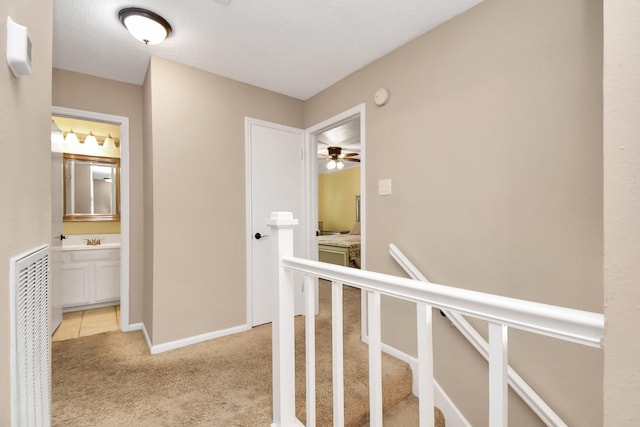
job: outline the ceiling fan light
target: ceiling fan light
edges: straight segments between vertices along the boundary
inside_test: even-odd
[[[337,164],[334,160],[330,160],[326,165],[326,167],[328,170],[332,170],[336,169],[337,165]]]
[[[336,161],[336,166],[338,170],[339,170],[343,169],[344,165],[342,161]]]
[[[132,36],[146,44],[157,44],[163,41],[172,31],[171,25],[161,16],[145,9],[137,8],[126,8],[119,11],[118,16],[123,25],[125,26]]]

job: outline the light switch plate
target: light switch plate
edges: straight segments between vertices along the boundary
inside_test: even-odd
[[[381,179],[383,180],[379,180],[379,189],[378,194],[381,195],[391,195],[392,193],[392,183],[391,179]]]

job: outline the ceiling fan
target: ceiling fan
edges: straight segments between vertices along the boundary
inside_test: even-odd
[[[328,170],[338,169],[339,170],[344,167],[343,161],[360,162],[360,159],[354,158],[360,154],[355,152],[347,153],[342,153],[342,148],[337,146],[331,146],[327,147],[328,155],[321,155],[318,159],[327,159],[330,161],[325,165]]]

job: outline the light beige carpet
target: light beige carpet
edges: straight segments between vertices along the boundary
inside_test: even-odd
[[[127,333],[115,332],[52,343],[52,426],[268,426],[272,420],[271,397],[271,327],[265,325],[240,334],[217,339],[153,356],[149,354],[142,334],[138,332]],[[345,393],[347,426],[360,426],[368,421],[368,366],[367,347],[360,342],[360,290],[345,287],[344,295],[345,353]],[[321,286],[321,313],[317,317],[317,426],[332,426],[330,311],[329,286]],[[411,372],[407,365],[383,354],[384,407],[389,409],[411,393]],[[304,317],[296,318],[296,371],[297,415],[304,423]]]
[[[412,395],[410,395],[384,413],[383,422],[384,427],[419,427],[419,399]],[[439,408],[435,407],[434,410],[434,427],[445,427],[445,419],[443,414]],[[362,427],[369,427],[369,423],[365,423]]]

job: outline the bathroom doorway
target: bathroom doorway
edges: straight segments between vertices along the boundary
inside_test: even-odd
[[[117,275],[119,279],[119,297],[120,303],[118,315],[119,329],[123,331],[129,331],[131,327],[129,319],[129,266],[130,240],[129,233],[130,227],[129,184],[129,121],[127,117],[117,116],[81,110],[53,106],[51,110],[53,116],[74,119],[96,123],[96,128],[109,125],[119,127],[120,134],[117,143],[120,155],[119,164],[119,199],[120,205],[119,254],[119,267],[117,271],[113,270],[112,265],[107,267],[103,272],[107,274]],[[96,144],[109,145],[104,141],[109,137],[108,132],[104,135],[97,133],[101,131],[94,131],[93,137],[98,136]],[[52,194],[52,198],[62,198],[63,194]],[[111,144],[115,143],[116,136],[111,135]],[[91,132],[81,134],[86,139]],[[104,303],[105,306],[114,305],[111,303]],[[68,129],[62,129],[64,134]],[[73,132],[81,133],[77,129]],[[99,234],[107,236],[110,234]]]

